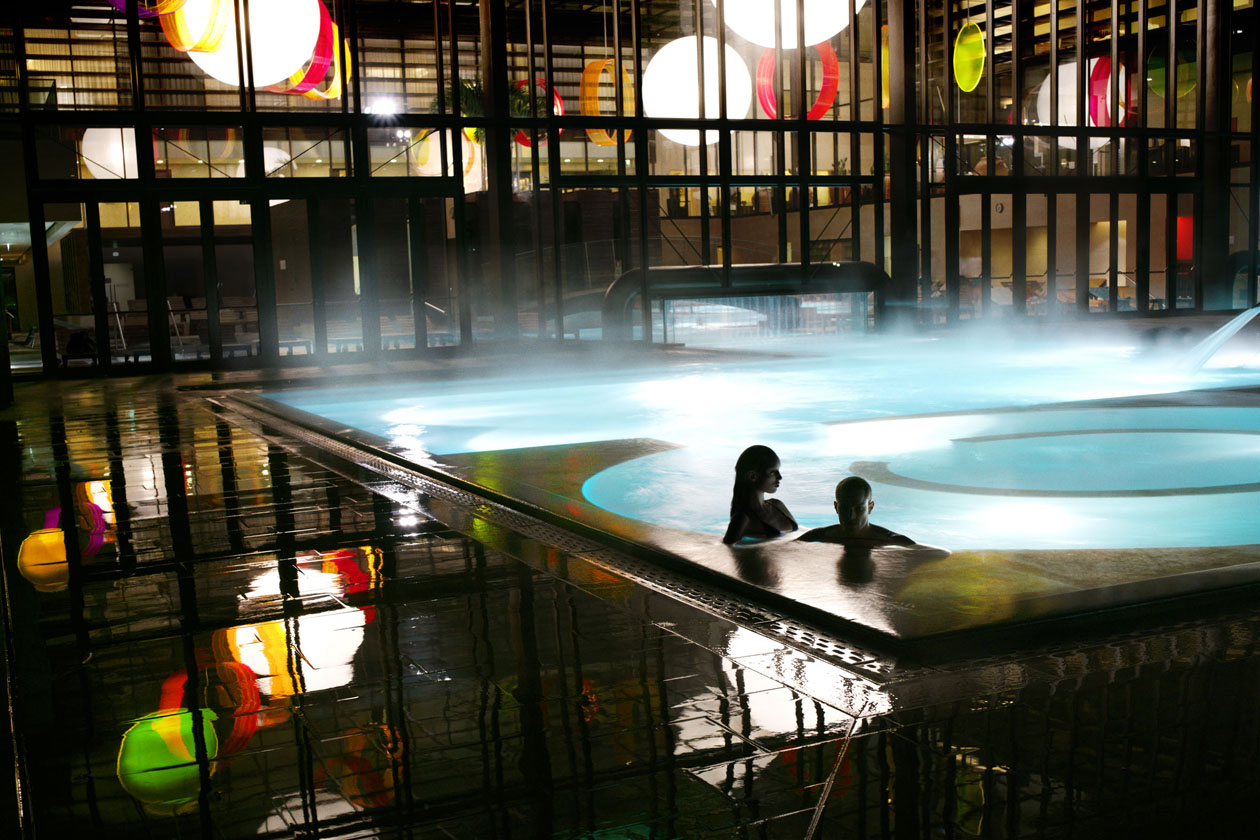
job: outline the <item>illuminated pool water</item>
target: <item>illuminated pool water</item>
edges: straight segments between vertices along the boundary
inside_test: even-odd
[[[1134,348],[1115,343],[1061,346],[1046,342],[903,340],[877,338],[847,344],[816,355],[646,370],[592,370],[439,383],[404,383],[390,388],[314,389],[267,394],[275,400],[378,435],[419,462],[441,462],[444,455],[639,438],[669,442],[675,448],[626,461],[585,477],[584,500],[622,517],[685,531],[719,535],[725,526],[731,466],[740,449],[754,442],[774,446],[783,460],[781,496],[804,528],[831,523],[831,488],[849,473],[864,475],[875,487],[875,521],[923,541],[953,548],[1122,548],[1260,544],[1260,398],[1254,407],[1200,389],[1260,384],[1256,366],[1188,372],[1175,358],[1139,359]],[[1184,392],[1196,391],[1196,399],[1060,406],[1064,402]]]

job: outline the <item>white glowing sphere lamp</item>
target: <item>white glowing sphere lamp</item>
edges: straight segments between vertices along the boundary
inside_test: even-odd
[[[484,167],[484,152],[462,132],[447,131],[445,139],[448,157],[447,161],[446,176],[455,175],[453,147],[453,139],[458,136],[461,147],[461,157],[463,168],[463,185],[465,193],[474,193],[484,189],[485,178]],[[442,138],[438,132],[433,132],[412,146],[411,164],[416,173],[423,176],[438,176],[442,175],[440,142]]]
[[[1086,125],[1092,127],[1109,127],[1112,108],[1112,100],[1110,80],[1110,58],[1102,57],[1089,60],[1087,66],[1089,75],[1086,81]],[[1058,127],[1072,127],[1077,125],[1077,62],[1067,62],[1058,67]],[[1053,122],[1050,100],[1050,79],[1048,75],[1037,90],[1036,113],[1038,124],[1048,126]],[[1126,94],[1128,83],[1127,70],[1120,64],[1117,83],[1120,99],[1117,109],[1119,125],[1125,122],[1127,105]],[[1091,137],[1089,143],[1092,152],[1109,143],[1109,138]],[[1059,137],[1060,148],[1075,149],[1076,139],[1069,137]]]
[[[250,40],[255,88],[280,83],[306,64],[312,57],[320,27],[320,13],[318,0],[252,0],[249,4]],[[234,3],[218,4],[229,19],[218,48],[211,52],[192,51],[186,54],[207,74],[231,86],[240,86],[240,79],[237,56],[237,37],[244,34],[236,25]],[[216,0],[187,0],[181,10],[190,31],[196,33],[204,31]]]
[[[687,36],[666,44],[650,60],[643,73],[642,92],[646,116],[659,119],[695,119],[700,117],[700,89],[695,36]],[[746,116],[752,99],[752,83],[746,66],[736,51],[728,44],[725,49],[726,79],[726,116],[730,119],[740,119]],[[718,43],[715,38],[703,37],[704,94],[704,116],[707,120],[719,118],[719,86]],[[682,145],[697,146],[701,143],[699,130],[674,128],[659,130],[661,135]],[[704,144],[716,143],[719,137],[716,129],[704,132]]]
[[[118,179],[138,177],[136,144],[134,128],[90,128],[85,131],[80,144],[80,154],[89,173],[96,179]]]
[[[763,47],[775,47],[775,0],[723,0],[725,24],[746,40]],[[828,40],[849,24],[849,0],[804,0],[804,42],[807,47]],[[781,0],[779,23],[783,49],[794,49],[797,45],[797,0]],[[859,11],[865,4],[865,0],[857,0],[855,7]],[[716,7],[718,0],[710,0]]]

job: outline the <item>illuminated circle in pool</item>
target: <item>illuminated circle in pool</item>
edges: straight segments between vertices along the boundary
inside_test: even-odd
[[[817,434],[790,441],[765,441],[780,453],[785,477],[779,494],[805,529],[834,522],[830,503],[835,482],[849,473],[861,475],[873,484],[876,507],[871,520],[921,541],[951,548],[1125,548],[1238,545],[1260,542],[1260,408],[1177,406],[1027,410],[943,414],[817,425]],[[735,453],[692,447],[658,453],[617,465],[590,477],[582,489],[588,501],[628,518],[685,530],[721,534],[729,501],[729,476]]]

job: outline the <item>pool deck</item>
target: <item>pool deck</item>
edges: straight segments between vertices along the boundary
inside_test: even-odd
[[[877,549],[868,553],[847,552],[839,546],[782,540],[746,547],[726,547],[711,535],[680,531],[623,517],[586,502],[581,487],[592,474],[625,461],[674,447],[664,440],[631,439],[436,456],[424,465],[412,464],[383,439],[251,394],[235,394],[228,401],[286,419],[317,434],[405,466],[566,527],[667,568],[714,582],[826,629],[857,636],[888,651],[928,656],[963,645],[979,650],[1025,643],[1052,628],[1054,633],[1117,627],[1117,622],[1140,621],[1247,599],[1260,587],[1260,546],[1063,550],[974,550],[949,552],[931,547]],[[1260,406],[1260,388],[1238,388],[1089,402],[1089,406],[1214,405]]]

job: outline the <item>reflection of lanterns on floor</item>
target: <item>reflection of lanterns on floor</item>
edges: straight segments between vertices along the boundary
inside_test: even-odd
[[[69,581],[69,566],[65,545],[65,533],[60,527],[61,507],[54,507],[45,512],[44,527],[30,533],[22,542],[17,557],[17,567],[20,574],[42,592],[64,591]],[[105,482],[93,481],[74,485],[76,524],[79,534],[87,538],[80,546],[82,559],[94,557],[106,542],[112,540],[112,507]]]
[[[247,666],[258,675],[258,689],[272,698],[285,697],[347,685],[353,678],[353,658],[362,643],[366,620],[363,610],[348,608],[300,615],[292,620],[292,635],[283,619],[243,625],[216,631],[213,640],[216,657],[222,661],[235,661]]]
[[[545,558],[547,570],[553,574],[583,589],[598,595],[602,599],[624,602],[629,600],[638,589],[637,584],[627,578],[614,574],[580,558],[563,557],[557,552],[549,551]]]
[[[592,680],[584,677],[579,692],[574,695],[569,694],[570,688],[554,677],[547,677],[542,682],[541,689],[542,695],[538,703],[545,725],[550,725],[550,719],[548,698],[562,698],[566,704],[571,703],[585,724],[593,723],[602,710],[600,699]],[[514,712],[520,709],[519,680],[515,674],[498,681],[497,686],[501,693],[499,708],[501,712]]]
[[[397,729],[387,724],[378,724],[352,730],[344,736],[342,753],[325,760],[316,767],[315,784],[330,783],[332,788],[341,792],[357,807],[363,809],[388,806],[394,801],[396,780],[395,770],[405,759],[405,743]]]
[[[343,686],[353,680],[353,659],[363,641],[365,626],[374,619],[374,608],[370,603],[362,608],[349,607],[318,612],[310,611],[291,618],[248,623],[215,631],[212,637],[213,657],[220,663],[240,663],[257,677],[256,689],[272,699]],[[304,551],[297,553],[298,586],[304,600],[324,595],[340,604],[342,598],[380,585],[382,554],[370,545],[322,552]],[[273,567],[253,579],[242,603],[243,609],[274,608],[282,598],[279,571]]]
[[[197,800],[201,791],[201,775],[196,756],[195,732],[199,727],[205,746],[207,759],[213,759],[218,753],[218,744],[213,724],[217,716],[209,710],[201,709],[199,723],[195,714],[187,709],[154,712],[139,719],[123,736],[117,760],[117,774],[122,787],[154,814],[172,814],[185,810]]]
[[[277,799],[274,807],[256,831],[257,835],[278,836],[311,836],[314,832],[297,831],[298,828],[313,828],[320,823],[329,824],[338,817],[353,814],[356,810],[353,804],[340,794],[318,789],[311,798],[304,792],[291,795],[282,800]]]
[[[852,787],[852,766],[848,753],[851,743],[849,739],[840,739],[834,742],[825,742],[809,746],[788,748],[780,753],[784,768],[794,778],[798,792],[823,783],[834,769],[835,778],[828,798],[829,802],[842,798]],[[822,761],[812,760],[821,756]],[[837,759],[841,764],[835,767]]]
[[[67,586],[69,579],[69,565],[66,558],[63,531],[59,528],[43,528],[30,533],[20,545],[17,558],[17,567],[20,574],[34,585],[38,592],[54,592],[64,590]]]
[[[218,756],[221,760],[239,753],[248,743],[259,727],[262,706],[257,677],[249,667],[236,662],[219,662],[200,671],[204,689],[203,701],[206,707],[219,710],[231,721],[231,730],[221,743]],[[164,680],[160,694],[159,711],[172,712],[182,709],[187,689],[187,672],[180,670]]]

